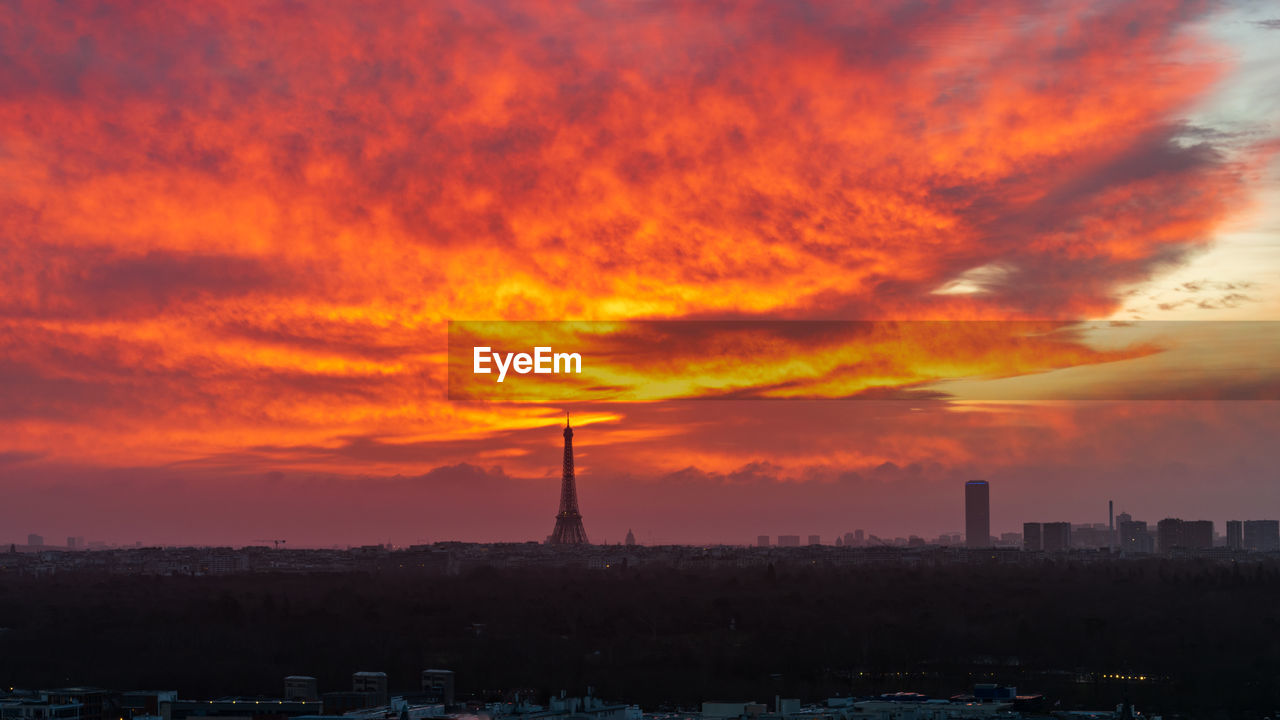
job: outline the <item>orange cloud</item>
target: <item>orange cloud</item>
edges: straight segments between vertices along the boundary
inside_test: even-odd
[[[116,467],[238,456],[256,447],[343,448],[350,438],[444,439],[471,453],[504,455],[507,434],[545,426],[558,409],[448,403],[446,320],[1070,320],[1109,315],[1126,285],[1188,258],[1249,197],[1244,179],[1275,155],[1274,142],[1232,161],[1181,121],[1228,69],[1224,57],[1197,29],[1213,5],[1155,0],[1034,7],[1012,1],[908,4],[664,2],[614,5],[514,2],[259,4],[214,1],[155,8],[126,3],[7,3],[0,12],[0,418],[6,452]],[[876,372],[846,372],[857,352],[838,342],[804,346],[764,338],[767,364],[742,387],[709,387],[697,379],[726,376],[713,355],[687,355],[660,375],[684,385],[644,388],[658,368],[640,354],[645,374],[593,378],[641,401],[732,391],[777,396],[842,396],[962,374],[1014,374],[1111,359],[1111,352],[992,336],[945,349],[918,338]],[[439,455],[347,459],[345,469],[422,471],[467,457],[440,449]],[[626,417],[636,409],[611,405],[600,417]],[[332,461],[291,457],[310,471]]]
[[[1071,324],[1045,321],[883,322],[631,322],[454,322],[449,327],[449,398],[456,401],[568,403],[605,400],[652,401],[698,398],[775,398],[928,397],[930,384],[945,380],[1018,376],[1060,368],[1130,359],[1159,352],[1155,345],[1136,343],[1114,350],[1090,348]],[[539,346],[545,356],[541,372],[536,372],[532,360]],[[528,356],[524,367],[513,365],[520,354]],[[563,367],[557,367],[556,355],[564,356]]]

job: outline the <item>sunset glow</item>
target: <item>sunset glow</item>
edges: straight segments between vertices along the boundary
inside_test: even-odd
[[[1269,372],[1244,378],[1227,359],[1275,351],[1275,328],[1238,338],[1220,365],[1153,337],[1106,347],[1079,337],[1028,339],[1085,320],[1280,320],[1279,65],[1257,61],[1280,36],[1266,16],[1207,2],[1026,3],[472,2],[444,3],[12,3],[0,6],[0,487],[0,527],[144,542],[236,542],[284,536],[297,545],[456,539],[542,540],[555,512],[563,411],[574,412],[581,503],[592,540],[617,541],[632,526],[644,541],[742,542],[760,532],[838,530],[881,524],[943,531],[954,527],[956,480],[991,479],[994,525],[1005,508],[1075,503],[1081,514],[1158,486],[1168,511],[1249,497],[1276,514],[1277,403],[1236,401],[1276,387]],[[601,321],[572,339],[604,362],[515,398],[491,382],[451,401],[448,321]],[[984,396],[892,395],[951,378],[1087,377],[1091,388],[1153,381],[1198,388],[1215,366],[1228,391],[1131,394],[1126,402],[969,402]],[[890,321],[859,337],[804,337],[803,323],[782,321]],[[685,321],[778,321],[777,333],[680,333]],[[843,402],[873,390],[903,400]]]

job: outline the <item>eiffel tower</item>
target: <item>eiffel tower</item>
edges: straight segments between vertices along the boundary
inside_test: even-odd
[[[564,449],[562,471],[562,483],[560,505],[554,529],[549,539],[550,544],[561,545],[570,545],[589,544],[583,525],[577,497],[572,444],[573,431],[566,414],[566,425],[563,431],[564,441]]]

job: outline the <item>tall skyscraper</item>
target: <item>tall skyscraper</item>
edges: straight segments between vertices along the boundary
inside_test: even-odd
[[[566,425],[563,431],[564,443],[562,470],[562,485],[559,512],[557,513],[555,526],[549,540],[550,544],[589,544],[583,524],[577,497],[572,444],[573,431],[566,416]]]
[[[978,480],[972,480],[965,483],[966,546],[973,548],[991,547],[990,532],[989,491],[989,486],[986,481]]]

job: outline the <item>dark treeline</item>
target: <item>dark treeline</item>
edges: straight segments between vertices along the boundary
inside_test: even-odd
[[[834,695],[913,690],[944,696],[968,690],[973,681],[999,680],[1062,702],[1062,707],[1110,707],[1127,695],[1146,711],[1260,715],[1280,708],[1280,565],[1231,565],[1156,560],[1071,565],[724,569],[696,572],[651,568],[605,570],[476,570],[449,577],[402,574],[257,575],[205,577],[130,577],[65,574],[44,578],[0,576],[0,673],[3,685],[36,688],[85,684],[121,689],[176,689],[188,699],[234,694],[278,696],[285,674],[314,674],[324,691],[349,689],[352,671],[386,670],[394,688],[413,689],[423,667],[455,669],[460,697],[491,698],[514,688],[580,693],[590,684],[600,696],[655,707],[714,699],[771,700],[774,695],[815,700]],[[1080,682],[1081,673],[1147,676],[1134,682],[1098,678]]]

